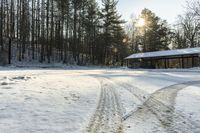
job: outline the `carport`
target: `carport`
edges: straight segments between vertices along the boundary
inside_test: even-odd
[[[124,59],[128,60],[127,61],[127,65],[128,67],[137,68],[177,68],[185,68],[198,67],[200,64],[200,47],[196,47],[198,48],[191,48],[172,50],[161,51],[149,52],[133,54]]]

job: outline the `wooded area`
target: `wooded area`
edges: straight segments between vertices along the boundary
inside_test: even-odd
[[[54,62],[73,63],[75,62],[79,65],[88,63],[95,64],[105,64],[107,65],[122,61],[127,54],[123,39],[125,35],[121,24],[124,23],[121,19],[116,9],[117,1],[111,0],[103,0],[101,10],[98,6],[96,0],[1,0],[0,17],[1,21],[0,26],[0,42],[1,50],[5,50],[9,51],[9,45],[12,49],[12,58],[15,58],[20,61],[25,60],[37,60],[41,62],[47,62],[49,63]]]
[[[56,62],[62,62],[66,64],[72,64],[85,65],[89,64],[100,65],[123,65],[125,57],[132,53],[156,51],[162,50],[191,47],[196,47],[200,46],[200,1],[198,0],[187,3],[185,14],[179,16],[176,24],[170,27],[167,21],[163,20],[150,10],[148,9],[144,9],[139,17],[134,17],[131,23],[125,24],[116,8],[118,3],[118,0],[102,0],[101,5],[95,0],[0,0],[0,53],[8,53],[9,63],[11,60],[18,61],[31,61],[51,63]],[[144,21],[145,25],[141,26],[137,24],[141,17]]]
[[[193,0],[195,1],[186,2],[185,10],[184,13],[178,16],[176,22],[170,25],[166,22],[168,21],[163,20],[150,10],[148,9],[144,9],[139,17],[133,17],[132,20],[131,24],[127,25],[126,30],[128,31],[128,35],[130,39],[130,42],[132,53],[144,52],[148,52],[173,49],[188,48],[199,47],[200,45],[200,1],[198,0]],[[137,23],[141,21],[142,20],[145,24],[141,26]]]

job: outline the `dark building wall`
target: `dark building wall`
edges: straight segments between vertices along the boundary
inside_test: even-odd
[[[185,68],[200,67],[200,57],[199,57],[196,55],[192,56],[180,57],[173,58],[172,57],[170,58],[166,58],[154,59],[156,58],[150,59],[143,59],[129,60],[129,67],[132,68],[140,68],[153,69],[158,68],[156,69],[171,68]]]

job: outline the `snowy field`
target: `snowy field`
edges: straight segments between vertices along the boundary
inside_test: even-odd
[[[0,68],[0,133],[134,133],[169,133],[173,132],[184,133],[200,133],[200,70],[183,71],[179,70],[168,71],[162,70],[157,71],[155,70],[141,70],[117,69],[85,69],[78,68],[65,70],[65,68],[60,69],[56,68],[52,69],[22,68]]]

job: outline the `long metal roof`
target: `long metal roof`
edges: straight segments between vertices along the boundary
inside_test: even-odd
[[[141,53],[133,54],[125,58],[126,59],[135,59],[148,58],[152,58],[163,57],[178,56],[186,55],[195,54],[200,54],[200,47],[196,47],[198,48],[191,48],[181,49],[173,50],[159,51],[151,52]]]

